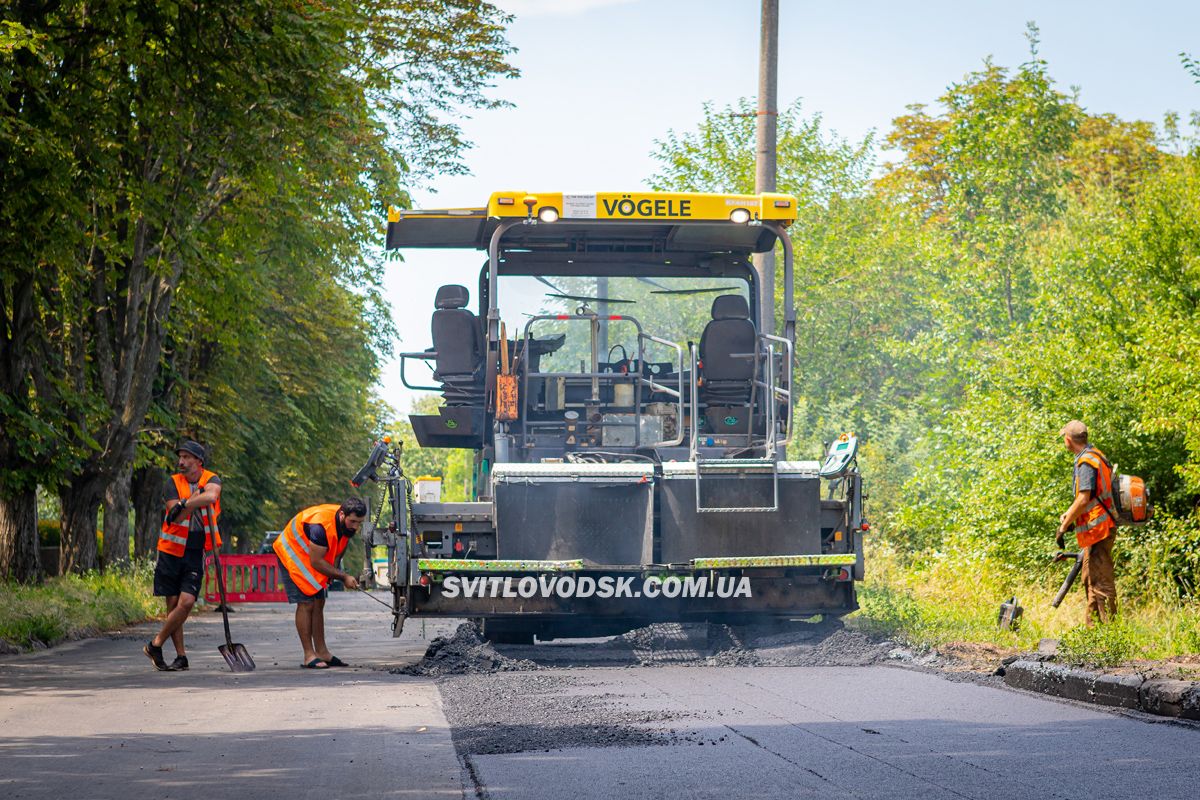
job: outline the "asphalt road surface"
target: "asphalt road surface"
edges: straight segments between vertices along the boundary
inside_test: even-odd
[[[367,598],[347,592],[333,595],[327,608],[332,651],[355,666],[324,671],[303,670],[288,607],[241,605],[232,619],[235,640],[245,643],[260,667],[254,673],[233,675],[218,654],[220,615],[206,612],[189,623],[189,673],[157,673],[139,649],[152,627],[0,660],[0,798],[187,798],[497,798],[990,798],[1200,798],[1200,728],[1144,716],[1093,709],[979,683],[884,665],[851,667],[708,666],[678,663],[610,666],[621,658],[580,660],[570,644],[501,650],[540,661],[541,670],[423,678],[388,671],[418,662],[431,638],[454,629],[453,623],[410,623],[401,640],[390,639],[387,614]]]

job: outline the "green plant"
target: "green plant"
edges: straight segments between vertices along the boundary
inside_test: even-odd
[[[1112,667],[1124,663],[1139,653],[1136,631],[1120,617],[1110,622],[1089,627],[1081,625],[1065,633],[1060,640],[1057,658],[1067,664],[1097,667]]]
[[[151,594],[153,561],[138,561],[127,568],[51,578],[40,586],[28,586],[10,582],[0,584],[0,638],[20,647],[33,647],[37,643],[52,645],[63,640],[121,627],[151,618],[161,612],[161,605]]]
[[[51,611],[43,611],[6,619],[0,623],[0,638],[18,646],[31,647],[36,643],[53,644],[65,637],[67,630],[66,622],[57,614]]]
[[[57,547],[60,543],[61,522],[56,519],[44,519],[38,521],[37,525],[39,542],[41,547]]]

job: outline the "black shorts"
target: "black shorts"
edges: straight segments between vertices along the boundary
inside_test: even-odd
[[[185,551],[184,556],[175,556],[159,550],[154,576],[153,587],[155,596],[171,597],[186,593],[199,598],[204,575],[204,551],[199,549]]]
[[[277,561],[279,564],[279,574],[290,604],[298,604],[326,598],[328,595],[328,589],[324,588],[315,594],[311,595],[304,594],[300,588],[291,577],[286,566],[277,556]]]

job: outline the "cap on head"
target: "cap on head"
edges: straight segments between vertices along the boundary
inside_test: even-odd
[[[1062,427],[1059,432],[1059,436],[1067,436],[1073,441],[1079,444],[1087,444],[1088,440],[1088,431],[1087,427],[1082,421],[1076,420],[1071,420]]]
[[[178,453],[186,452],[195,457],[203,463],[206,461],[206,452],[204,447],[197,442],[189,439],[190,440],[183,440],[177,447],[175,452]]]

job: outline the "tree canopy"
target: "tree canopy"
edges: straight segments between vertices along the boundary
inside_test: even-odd
[[[24,2],[6,6],[0,19],[0,190],[7,197],[0,223],[2,307],[0,322],[0,555],[28,531],[27,511],[35,484],[54,486],[62,493],[64,567],[83,570],[96,566],[96,510],[106,503],[106,552],[120,528],[134,460],[164,464],[162,445],[184,430],[207,440],[237,480],[229,482],[232,524],[246,524],[333,491],[338,470],[355,461],[345,447],[381,425],[370,388],[391,327],[378,291],[380,224],[389,203],[404,202],[407,188],[434,171],[461,171],[464,142],[457,116],[503,104],[487,92],[497,79],[515,75],[504,31],[510,18],[485,2],[316,2],[281,0],[195,4]],[[36,563],[3,556],[5,574],[35,575]]]
[[[800,218],[791,230],[796,252],[798,325],[797,454],[816,457],[821,441],[844,429],[858,432],[877,541],[914,565],[953,564],[958,569],[989,568],[1028,578],[1043,576],[1058,516],[1070,502],[1070,459],[1055,432],[1070,418],[1087,421],[1094,441],[1122,471],[1147,478],[1159,516],[1119,548],[1133,592],[1164,597],[1194,596],[1200,575],[1200,382],[1198,378],[1200,263],[1200,143],[1169,116],[1162,125],[1089,112],[1055,83],[1030,28],[1030,59],[1011,70],[990,60],[949,87],[933,106],[911,106],[881,139],[890,159],[876,167],[874,141],[846,142],[796,105],[780,115],[779,190],[800,197]],[[727,109],[706,108],[698,128],[657,141],[655,187],[749,192],[754,171],[753,123],[740,115],[753,104],[744,101]]]

